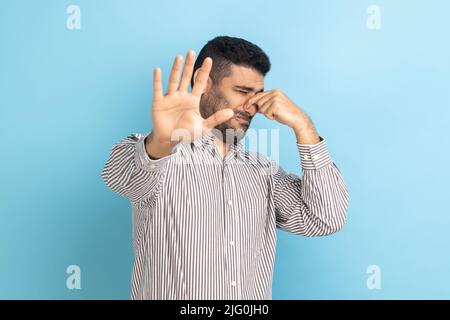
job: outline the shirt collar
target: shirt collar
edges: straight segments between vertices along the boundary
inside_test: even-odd
[[[192,142],[195,147],[209,146],[214,148],[218,147],[217,146],[215,142],[215,136],[213,132],[209,131],[202,136],[196,139]],[[233,152],[237,154],[239,156],[243,156],[243,147],[242,143],[239,141],[234,144],[231,144],[230,147],[229,152]]]

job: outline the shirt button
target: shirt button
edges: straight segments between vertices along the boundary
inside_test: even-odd
[[[319,155],[315,155],[311,158],[314,160],[318,160],[319,159]]]
[[[305,160],[310,160],[310,156],[309,155],[305,155],[301,157]]]
[[[232,200],[228,200],[228,205],[232,206],[230,205],[232,205]]]
[[[236,286],[236,282],[234,281],[232,281],[231,284],[234,288]]]
[[[235,244],[235,242],[233,240],[229,242],[230,246],[234,246]]]

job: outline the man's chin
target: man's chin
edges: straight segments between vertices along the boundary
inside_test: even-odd
[[[219,126],[213,130],[215,135],[224,142],[228,144],[232,144],[239,141],[243,139],[245,135],[248,128],[247,126],[241,126],[237,128],[229,126],[225,127]]]

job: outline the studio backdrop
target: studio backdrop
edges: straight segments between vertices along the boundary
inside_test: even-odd
[[[273,284],[273,299],[341,299],[450,298],[450,210],[449,199],[450,49],[448,16],[450,3],[444,0],[414,1],[399,0],[241,1],[52,0],[40,1],[6,0],[0,2],[0,178],[0,299],[129,299],[133,259],[131,208],[128,200],[110,191],[102,181],[101,172],[113,145],[131,133],[145,134],[151,131],[152,70],[159,65],[166,85],[173,58],[192,49],[198,52],[207,41],[221,34],[243,38],[260,46],[271,58],[272,68],[265,79],[265,90],[280,88],[309,114],[321,136],[325,137],[332,157],[345,178],[350,194],[347,225],[336,235],[314,238],[302,237],[279,230]],[[257,114],[252,124],[254,129],[278,130],[280,145],[278,161],[286,171],[301,175],[293,131]]]

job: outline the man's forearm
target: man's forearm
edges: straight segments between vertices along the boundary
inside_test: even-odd
[[[169,141],[158,141],[158,139],[154,136],[154,132],[153,131],[150,135],[145,138],[145,145],[146,151],[150,158],[150,159],[155,160],[162,158],[169,155],[174,147],[175,147],[176,143]]]
[[[315,144],[320,142],[321,141],[319,136],[311,120],[308,119],[308,120],[301,121],[303,122],[297,124],[293,127],[297,140],[298,144]]]

